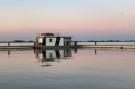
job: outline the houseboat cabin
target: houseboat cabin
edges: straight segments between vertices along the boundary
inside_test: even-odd
[[[70,47],[71,45],[71,37],[63,36],[58,35],[60,34],[48,33],[41,33],[40,35],[36,37],[36,42],[35,46],[39,48],[40,47]]]

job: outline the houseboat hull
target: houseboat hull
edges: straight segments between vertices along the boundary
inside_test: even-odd
[[[68,49],[72,47],[70,46],[46,46],[36,45],[35,44],[34,49],[46,49],[44,50],[49,49]]]

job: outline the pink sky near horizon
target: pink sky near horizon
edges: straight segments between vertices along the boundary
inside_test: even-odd
[[[30,16],[33,14],[28,14],[20,15],[18,12],[18,15],[14,15],[15,13],[8,15],[10,14],[7,14],[1,18],[0,25],[0,32],[17,32],[23,30],[22,32],[32,31],[36,32],[40,31],[41,32],[47,31],[58,32],[58,31],[63,32],[67,32],[69,31],[74,33],[75,32],[91,32],[95,33],[102,32],[100,33],[117,32],[134,32],[135,26],[134,24],[135,22],[134,18],[135,16],[130,16],[125,14],[121,14],[120,11],[117,16],[98,15],[93,16],[93,15],[88,16],[84,14],[80,15],[75,15],[75,13],[64,13],[63,15],[58,15],[60,14],[50,16],[48,17],[49,14],[47,15],[44,14],[44,15],[45,16],[37,14],[39,15]],[[71,15],[73,14],[73,16]]]
[[[135,20],[132,18],[125,18],[125,19],[117,17],[109,18],[105,17],[107,18],[86,18],[88,19],[81,18],[77,19],[73,18],[52,20],[48,20],[44,19],[35,21],[33,19],[31,20],[29,19],[25,20],[19,20],[14,22],[10,22],[9,20],[9,23],[5,22],[6,23],[2,23],[1,22],[2,26],[0,26],[1,30],[1,32],[21,32],[19,31],[26,32],[42,32],[46,31],[59,32],[65,32],[80,33],[85,31],[86,33],[88,32],[97,33],[99,32],[104,33],[108,33],[113,32],[111,33],[131,32],[135,32],[135,25],[134,27]]]
[[[105,0],[101,1],[97,0],[93,1],[94,0],[83,0],[85,1],[79,0],[67,0],[69,1],[63,0],[58,0],[57,2],[53,0],[46,0],[48,1],[40,0],[41,1],[35,0],[32,2],[29,0],[19,1],[21,0],[12,0],[14,1],[9,3],[8,4],[9,0],[5,0],[4,2],[0,1],[1,6],[0,11],[1,11],[0,18],[0,35],[9,34],[9,36],[12,36],[12,34],[17,35],[15,34],[20,34],[20,36],[22,36],[28,33],[27,37],[30,33],[33,34],[44,32],[54,32],[67,33],[80,34],[84,35],[89,33],[92,34],[106,34],[104,35],[113,34],[126,34],[135,33],[135,24],[134,26],[135,20],[135,10],[134,12],[135,7],[134,5],[135,1],[131,0],[128,1],[124,0],[109,0],[111,1]]]

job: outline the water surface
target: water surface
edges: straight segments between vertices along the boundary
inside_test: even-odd
[[[78,50],[46,50],[44,51],[40,50],[14,51],[0,51],[0,89],[135,89],[135,57],[135,50],[117,50],[113,49],[109,50],[105,50],[85,49],[80,49]]]

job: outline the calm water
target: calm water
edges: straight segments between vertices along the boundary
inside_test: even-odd
[[[108,50],[102,50],[88,49],[70,50],[66,49],[68,50],[46,50],[44,51],[40,50],[16,51],[0,51],[0,89],[135,89],[135,50],[114,50],[116,49]]]

